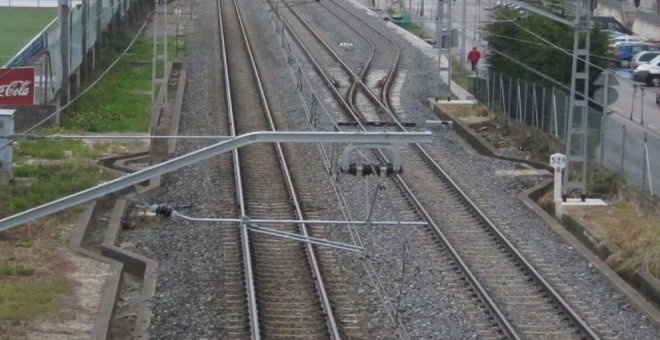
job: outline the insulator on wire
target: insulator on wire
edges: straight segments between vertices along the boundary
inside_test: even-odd
[[[174,210],[168,206],[163,204],[161,204],[156,208],[155,212],[157,216],[167,217],[170,218]]]
[[[395,166],[391,163],[383,164],[379,165],[370,163],[364,164],[351,163],[347,168],[342,168],[340,169],[342,173],[346,173],[355,176],[360,175],[364,177],[366,176],[375,175],[379,177],[383,176],[389,176],[395,174],[402,174],[402,167],[395,168]]]
[[[374,166],[370,163],[366,164],[365,164],[363,168],[362,175],[363,177],[371,175],[375,173],[373,168]]]
[[[386,176],[389,176],[395,173],[395,171],[394,167],[392,163],[387,163],[386,166]],[[400,173],[402,172],[402,168],[401,168],[399,172]]]

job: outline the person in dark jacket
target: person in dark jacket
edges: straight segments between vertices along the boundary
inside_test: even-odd
[[[471,68],[473,72],[477,72],[477,64],[480,59],[481,55],[481,54],[477,49],[477,47],[473,47],[471,51],[468,53],[467,58],[471,63]]]

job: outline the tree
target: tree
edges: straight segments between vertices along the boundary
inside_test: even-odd
[[[490,47],[522,62],[530,68],[539,72],[563,84],[570,86],[574,32],[573,28],[540,15],[529,13],[522,15],[518,10],[510,8],[499,8],[495,14],[496,20],[516,20],[511,22],[495,22],[486,26],[487,38]],[[505,74],[533,82],[550,85],[549,81],[497,53],[491,53],[486,57],[493,71]],[[606,57],[609,41],[608,34],[595,25],[590,34],[590,63],[606,69],[612,62]],[[593,66],[590,70],[590,78],[592,83],[602,71]],[[557,46],[552,46],[533,35],[537,35]]]

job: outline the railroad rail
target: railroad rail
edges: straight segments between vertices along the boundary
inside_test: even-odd
[[[481,301],[499,326],[503,335],[510,338],[537,338],[550,337],[599,338],[594,332],[559,294],[554,290],[479,208],[470,199],[431,155],[420,144],[409,147],[409,152],[404,151],[408,172],[413,172],[422,178],[424,182],[412,183],[396,175],[396,186],[410,198],[418,212],[426,219],[444,245],[451,253],[470,283],[471,288],[478,293]],[[380,98],[376,105],[380,108],[386,107],[392,121],[399,131],[407,131],[385,102],[389,102],[387,94],[376,97],[361,80],[364,74],[356,75],[331,49],[317,34],[312,33],[355,80],[370,98]],[[443,194],[443,204],[437,204],[425,194],[429,189],[429,185]],[[435,222],[449,215],[456,222],[439,224]],[[302,42],[285,22],[285,26],[302,49]],[[354,117],[353,106],[346,108],[348,117]],[[381,152],[380,156],[385,163],[388,159]],[[362,129],[366,131],[363,125],[357,124]],[[327,83],[328,88],[332,87],[332,83]],[[310,30],[314,30],[309,25],[305,25]]]
[[[252,338],[305,336],[311,338],[339,338],[337,327],[317,261],[311,245],[259,234],[250,234],[244,228],[240,228],[248,306],[249,326]],[[229,120],[233,134],[276,129],[251,48],[249,39],[241,14],[239,2],[235,0],[231,2],[217,0],[218,5],[225,73]],[[234,169],[236,181],[236,190],[242,216],[279,218],[284,219],[304,219],[281,145],[251,145],[234,153]],[[270,227],[281,231],[307,235],[306,225],[284,224]]]

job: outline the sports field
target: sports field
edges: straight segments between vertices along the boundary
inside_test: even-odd
[[[0,36],[0,66],[4,65],[13,56],[38,33],[57,16],[57,8],[26,8],[0,7],[0,32],[3,32]]]

